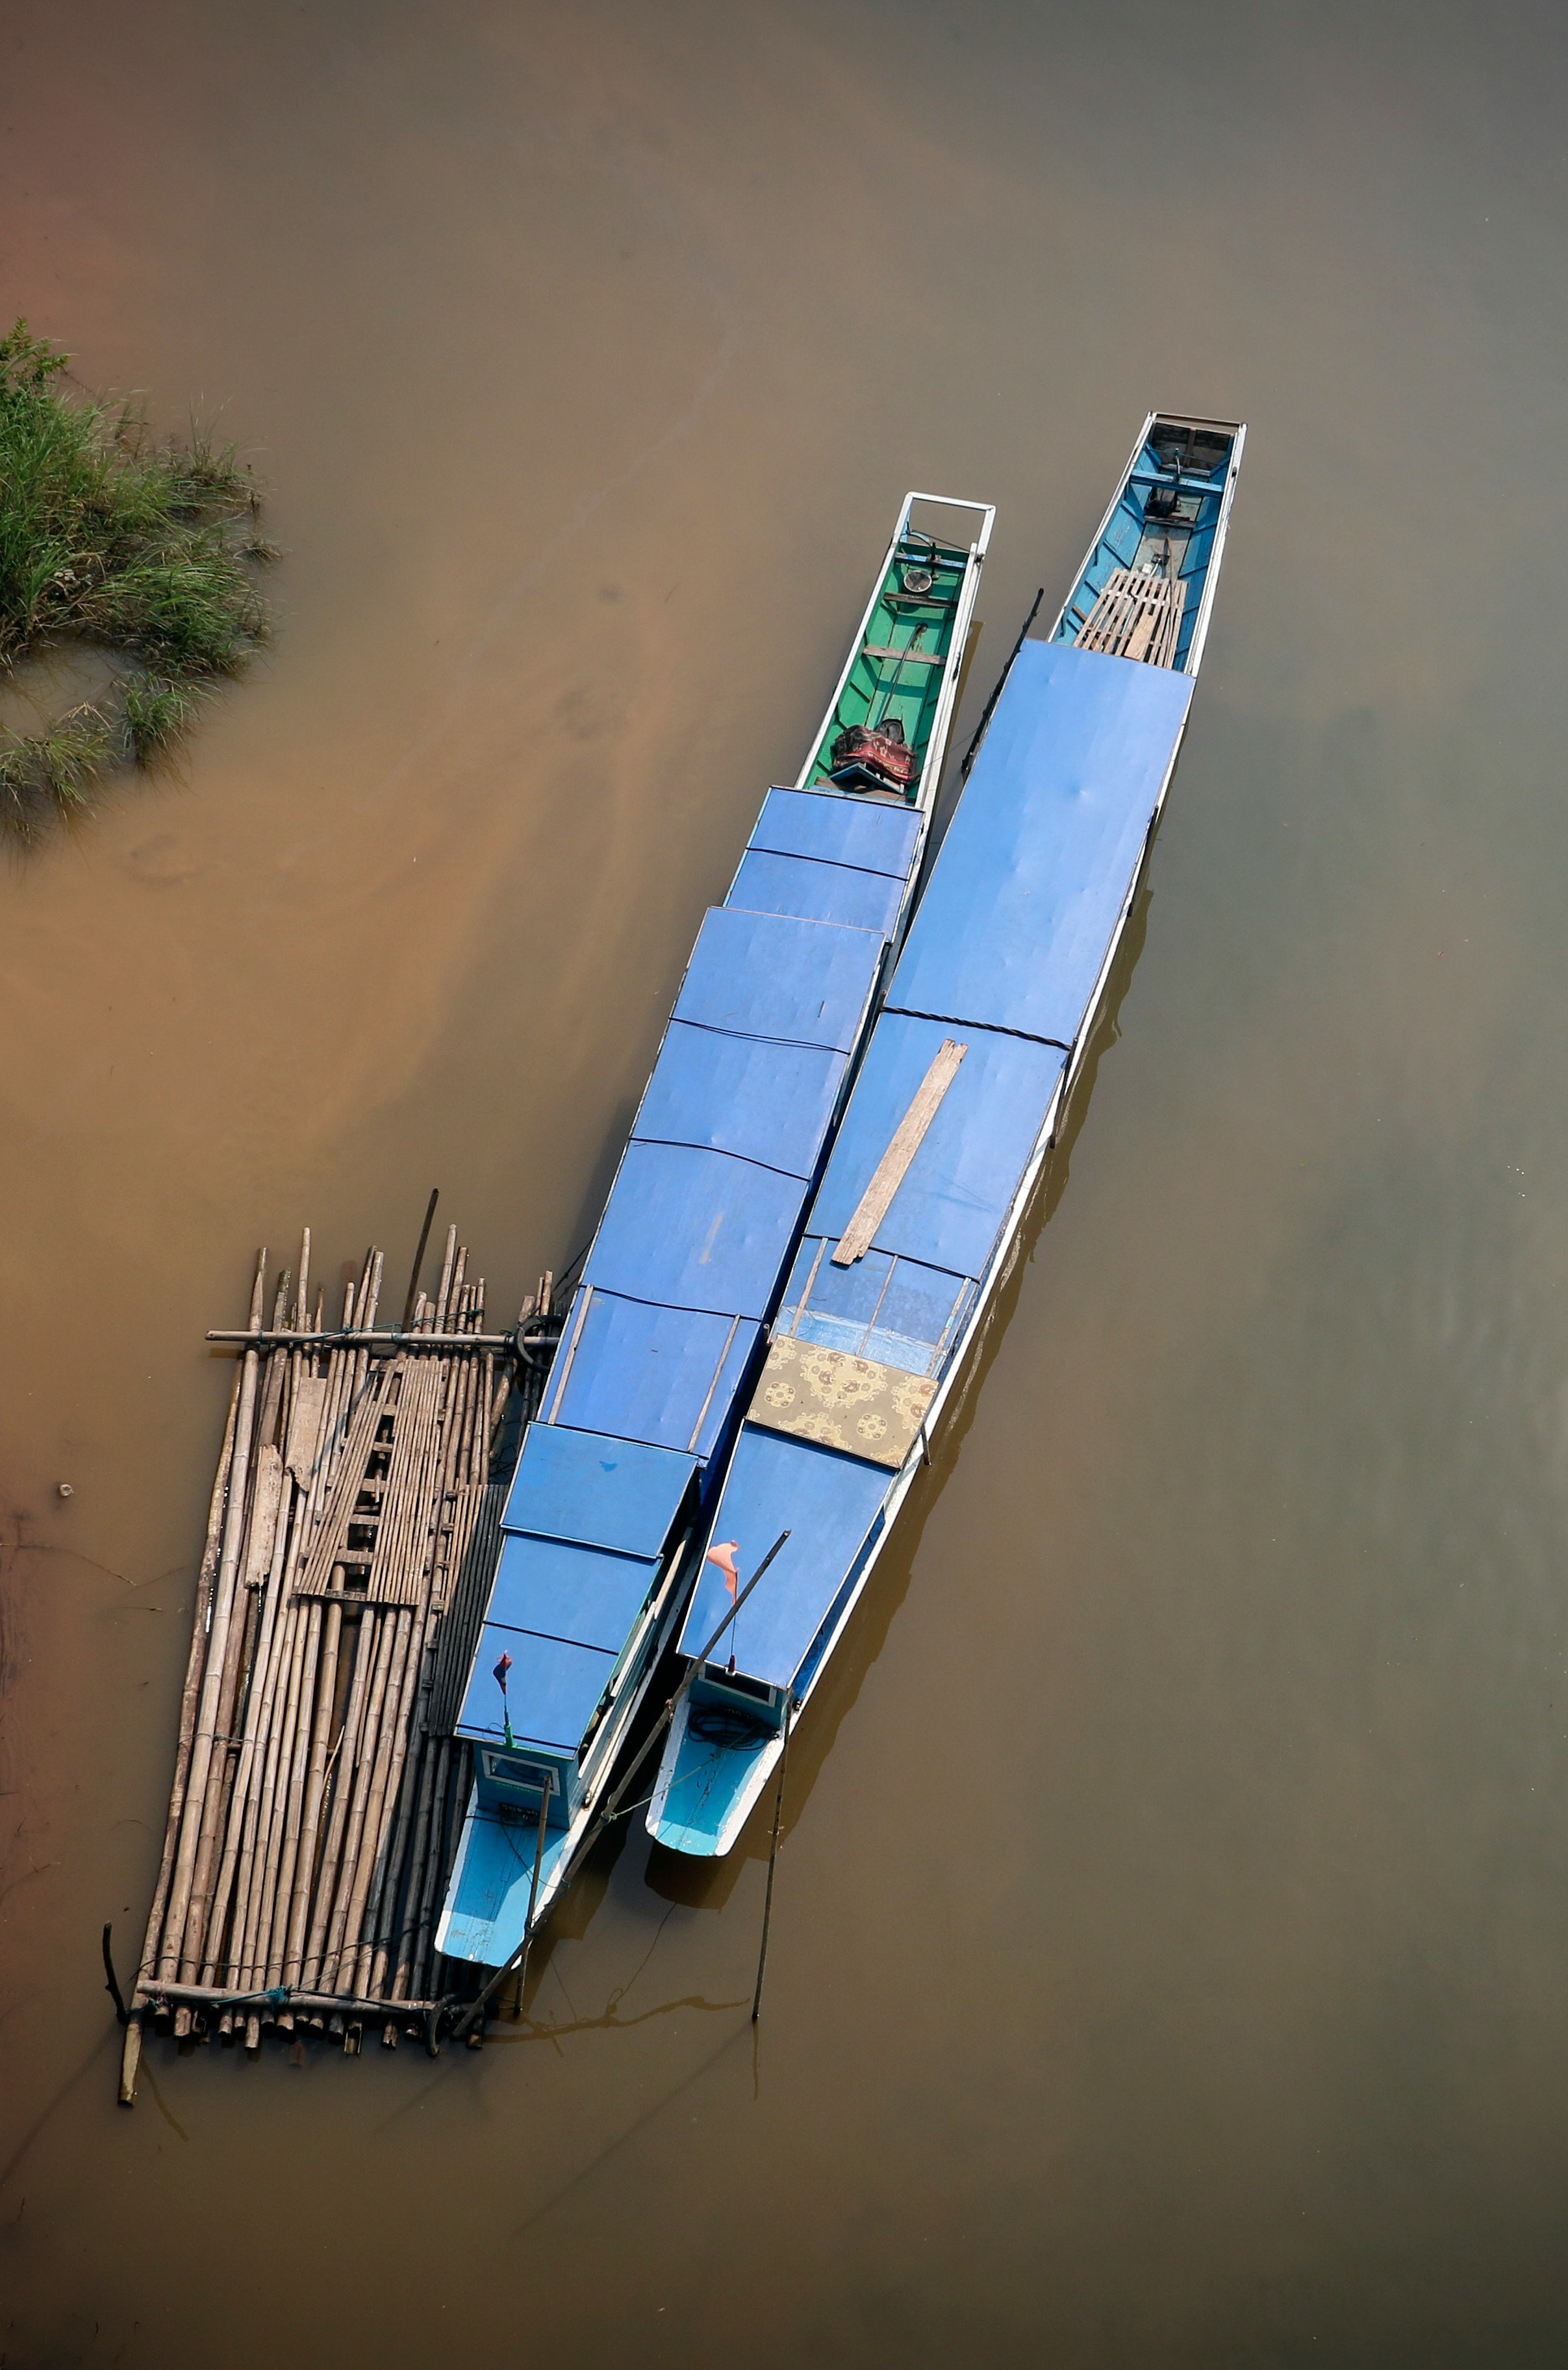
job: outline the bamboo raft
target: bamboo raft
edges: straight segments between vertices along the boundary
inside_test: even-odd
[[[485,1292],[450,1229],[435,1297],[412,1292],[403,1326],[376,1328],[383,1260],[374,1248],[345,1289],[341,1327],[324,1330],[324,1294],[310,1303],[310,1235],[303,1237],[296,1284],[283,1272],[264,1327],[268,1253],[258,1255],[247,1328],[208,1337],[240,1350],[202,1552],[163,1857],[125,2027],[120,2099],[132,2104],[144,2029],[258,2049],[263,2033],[327,2035],[356,2054],[366,2025],[379,2021],[384,2043],[417,2033],[432,2052],[472,1986],[472,1969],[449,1967],[432,1941],[464,1803],[468,1754],[450,1735],[498,1555],[507,1473],[523,1421],[536,1410],[557,1328],[547,1274],[509,1335],[485,1333]]]

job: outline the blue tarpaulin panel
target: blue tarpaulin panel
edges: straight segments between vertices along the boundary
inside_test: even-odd
[[[792,1533],[715,1652],[715,1660],[734,1654],[740,1671],[773,1685],[786,1684],[794,1675],[875,1519],[893,1477],[887,1470],[795,1438],[747,1427],[742,1431],[715,1524],[715,1537],[738,1540],[736,1559],[743,1584],[784,1528]],[[717,1568],[704,1563],[680,1643],[683,1653],[696,1655],[715,1628],[730,1599]]]
[[[660,1566],[656,1559],[614,1554],[601,1548],[517,1534],[506,1535],[488,1612],[491,1621],[617,1653],[648,1593]]]
[[[672,1021],[632,1131],[635,1139],[692,1145],[738,1155],[805,1179],[812,1175],[847,1066],[846,1055],[828,1048],[738,1035]]]
[[[1024,642],[1008,679],[919,907],[887,999],[891,1007],[1009,1030],[1070,1046],[1075,1040],[1133,879],[1192,693],[1192,680],[1171,670],[1050,643]]]
[[[615,1653],[512,1628],[487,1619],[483,1628],[473,1672],[456,1732],[475,1740],[503,1741],[508,1710],[515,1740],[575,1752],[596,1709],[615,1665]],[[513,1659],[504,1701],[493,1671],[504,1651]]]
[[[584,1272],[584,1283],[606,1291],[685,1308],[757,1318],[765,1317],[800,1214],[800,1180],[727,1154],[677,1145],[635,1142],[629,1144]]]
[[[695,1465],[690,1455],[537,1421],[530,1425],[503,1517],[503,1527],[655,1558],[660,1553]]]
[[[941,1044],[949,1038],[967,1046],[966,1053],[873,1239],[877,1248],[979,1279],[1064,1070],[1067,1056],[1059,1048],[980,1028],[916,1018],[887,1010],[878,1018],[807,1225],[812,1235],[841,1237]]]
[[[974,1302],[976,1281],[905,1256],[895,1258],[873,1247],[860,1260],[841,1268],[830,1257],[836,1242],[807,1235],[801,1243],[777,1319],[776,1331],[922,1375],[935,1373]]]
[[[750,843],[752,848],[820,859],[907,878],[919,831],[919,817],[911,808],[871,802],[860,798],[772,788]]]
[[[791,915],[877,931],[885,939],[891,935],[904,888],[903,880],[885,874],[768,851],[749,850],[743,857],[727,902],[728,906],[761,913]]]
[[[761,1334],[759,1324],[722,1315],[667,1307],[595,1291],[583,1319],[559,1399],[550,1409],[553,1421],[694,1454],[704,1460],[710,1455]],[[567,1339],[574,1339],[575,1322],[568,1321]]]
[[[856,1041],[883,948],[881,934],[843,926],[714,907],[705,917],[677,1002],[675,1018],[715,1029],[850,1052]]]

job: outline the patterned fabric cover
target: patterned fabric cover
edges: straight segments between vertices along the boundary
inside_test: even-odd
[[[935,1380],[795,1337],[783,1337],[773,1340],[747,1419],[750,1423],[808,1440],[895,1469],[902,1466],[915,1444],[936,1387]]]

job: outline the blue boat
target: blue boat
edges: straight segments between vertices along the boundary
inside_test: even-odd
[[[647,1818],[663,1846],[700,1857],[729,1850],[830,1659],[944,1413],[1000,1281],[1084,1053],[1177,755],[1210,616],[1244,436],[1242,425],[1150,414],[1063,609],[1046,636],[1023,635],[982,724],[962,793],[913,913],[811,1205],[726,1477],[679,1647],[688,1662]]]
[[[946,747],[993,511],[988,505],[908,495],[831,701],[795,783],[769,790],[726,900],[704,916],[656,1064],[569,1308],[539,1419],[528,1427],[503,1516],[503,1547],[455,1732],[473,1745],[473,1783],[437,1940],[443,1954],[493,1967],[507,1965],[571,1874],[650,1677],[688,1602],[717,1485],[767,1348],[767,1331],[913,889]],[[953,512],[972,514],[973,539],[953,542]]]

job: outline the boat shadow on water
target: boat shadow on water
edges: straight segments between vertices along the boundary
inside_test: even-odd
[[[1145,942],[1153,892],[1147,869],[1160,835],[1157,824],[1102,1003],[1054,1143],[1041,1171],[1033,1202],[1018,1231],[1008,1270],[990,1308],[947,1418],[900,1515],[895,1551],[884,1556],[790,1741],[788,1778],[780,1829],[781,1842],[794,1831],[908,1593],[927,1520],[956,1468],[996,1354],[1015,1310],[1024,1274],[1067,1190],[1073,1153],[1088,1114],[1100,1063],[1120,1039],[1119,1014]],[[652,1843],[642,1881],[659,1898],[690,1908],[723,1910],[745,1864],[769,1858],[775,1789],[768,1786],[735,1846],[727,1855],[704,1858]],[[607,1890],[622,1847],[607,1839],[595,1856],[593,1908]],[[552,1939],[566,1932],[571,1907],[552,1925]]]

